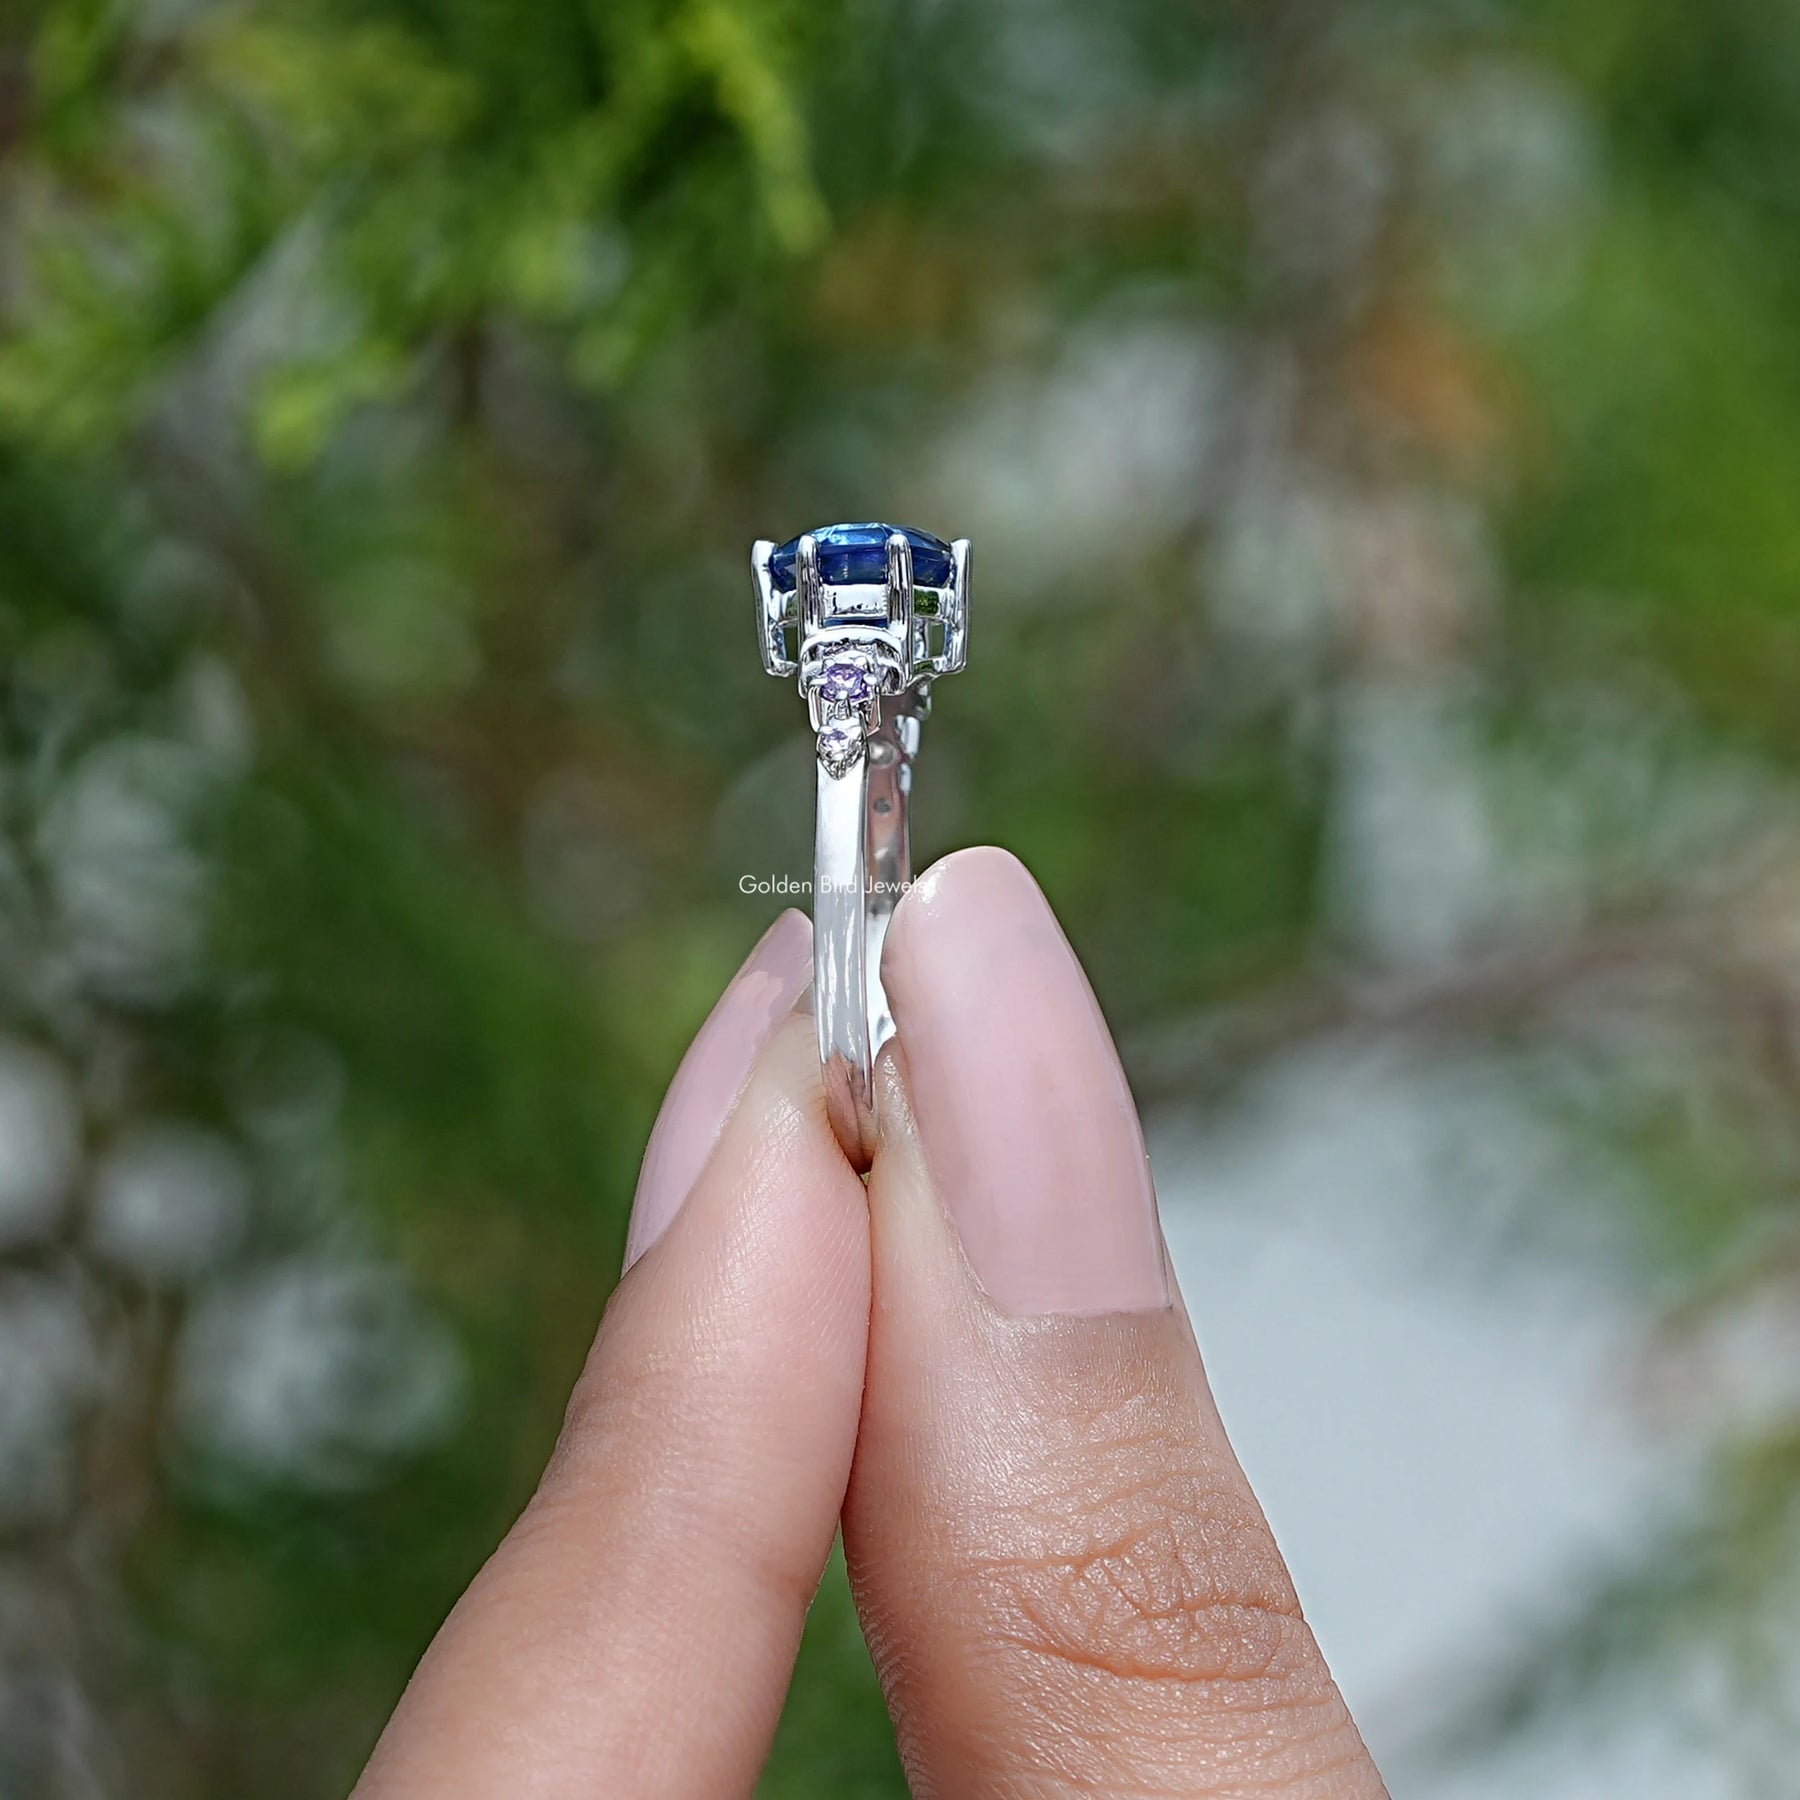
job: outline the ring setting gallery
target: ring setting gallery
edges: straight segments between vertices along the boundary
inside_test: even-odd
[[[838,1140],[859,1168],[867,1168],[874,1151],[873,1061],[895,1029],[880,980],[881,947],[895,907],[911,879],[909,814],[912,773],[934,678],[961,670],[966,662],[969,540],[944,541],[917,529],[864,522],[820,528],[782,544],[760,539],[752,550],[762,659],[768,674],[797,679],[816,738],[817,804],[813,882],[815,1014],[827,1111]]]

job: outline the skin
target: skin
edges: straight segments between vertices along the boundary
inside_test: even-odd
[[[1025,1010],[968,1002],[991,957],[932,996],[933,942],[1041,943],[1042,966],[997,972],[1047,1000],[1029,1056],[1043,1079],[990,1097],[998,1132],[1069,1133],[1069,1106],[1034,1121],[1034,1092],[1109,1092],[1111,1048],[1079,972],[1024,871],[991,851],[951,859],[903,900],[888,947],[900,1037],[879,1068],[881,1141],[866,1187],[838,1150],[823,1113],[809,1017],[770,1017],[779,924],[699,1038],[665,1108],[657,1167],[700,1168],[686,1192],[639,1191],[658,1232],[634,1228],[635,1260],[608,1307],[540,1489],[430,1646],[356,1791],[356,1800],[577,1800],[750,1795],[767,1756],[808,1606],[840,1524],[858,1605],[914,1793],[924,1800],[1059,1800],[1065,1796],[1210,1796],[1233,1800],[1377,1800],[1385,1791],[1304,1620],[1283,1561],[1222,1429],[1159,1237],[1143,1248],[1141,1140],[1106,1118],[1116,1156],[1014,1157],[1044,1192],[1038,1215],[1086,1230],[1055,1185],[1075,1169],[1091,1207],[1120,1226],[1063,1274],[1029,1261],[1041,1241],[994,1225],[1038,1202],[994,1194],[997,1145],[981,1140],[977,1084],[952,1079],[974,1033]],[[746,1078],[718,1118],[721,1057],[736,1032]],[[686,1157],[667,1154],[670,1132],[701,1134]]]

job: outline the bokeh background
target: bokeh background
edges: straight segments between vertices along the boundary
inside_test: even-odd
[[[54,0],[0,21],[0,1795],[6,1800],[320,1800],[345,1793],[422,1645],[530,1488],[616,1267],[640,1145],[685,1040],[779,901],[740,885],[808,872],[809,755],[796,696],[757,667],[746,546],[836,518],[894,517],[977,543],[972,665],[939,695],[916,828],[925,853],[992,839],[1033,864],[1087,961],[1147,1110],[1169,1226],[1227,1414],[1398,1798],[1794,1794],[1800,1342],[1800,10],[1748,0],[1274,0],[1207,7],[1166,0]],[[862,1800],[904,1792],[839,1573],[818,1603],[765,1792]]]

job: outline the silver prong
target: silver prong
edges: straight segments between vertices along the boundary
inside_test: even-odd
[[[915,660],[914,643],[913,572],[911,544],[903,532],[895,531],[886,538],[886,594],[888,623],[897,633],[903,656],[902,685],[909,686],[913,678]]]
[[[900,625],[910,609],[913,578],[911,545],[903,532],[895,531],[886,540],[886,582],[889,625]]]
[[[782,632],[787,622],[787,605],[784,597],[774,590],[771,565],[775,542],[765,539],[754,542],[751,553],[751,565],[757,593],[760,648],[765,669],[770,675],[791,676],[796,672],[797,662],[785,655]]]
[[[823,628],[825,621],[824,588],[819,571],[817,539],[812,533],[804,533],[797,539],[796,580],[803,637]]]
[[[960,672],[966,665],[969,597],[969,577],[972,552],[971,540],[962,538],[952,541],[952,596],[945,633],[943,662],[945,673]]]
[[[773,540],[760,539],[753,542],[750,561],[759,599],[766,610],[771,607],[773,594],[771,562],[775,546]]]

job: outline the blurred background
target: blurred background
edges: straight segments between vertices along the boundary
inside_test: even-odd
[[[747,545],[839,518],[895,518],[977,543],[973,662],[938,698],[916,828],[924,855],[992,839],[1032,863],[1087,962],[1146,1108],[1169,1230],[1226,1414],[1398,1799],[1793,1796],[1800,1701],[1800,232],[1800,11],[1742,0],[1270,0],[1205,8],[1170,0],[54,0],[0,21],[0,1795],[6,1800],[322,1800],[345,1793],[425,1641],[533,1484],[616,1267],[642,1139],[688,1035],[781,900],[741,888],[809,872],[810,752],[796,695],[757,666]],[[765,1793],[867,1800],[904,1793],[839,1573],[820,1596]]]

